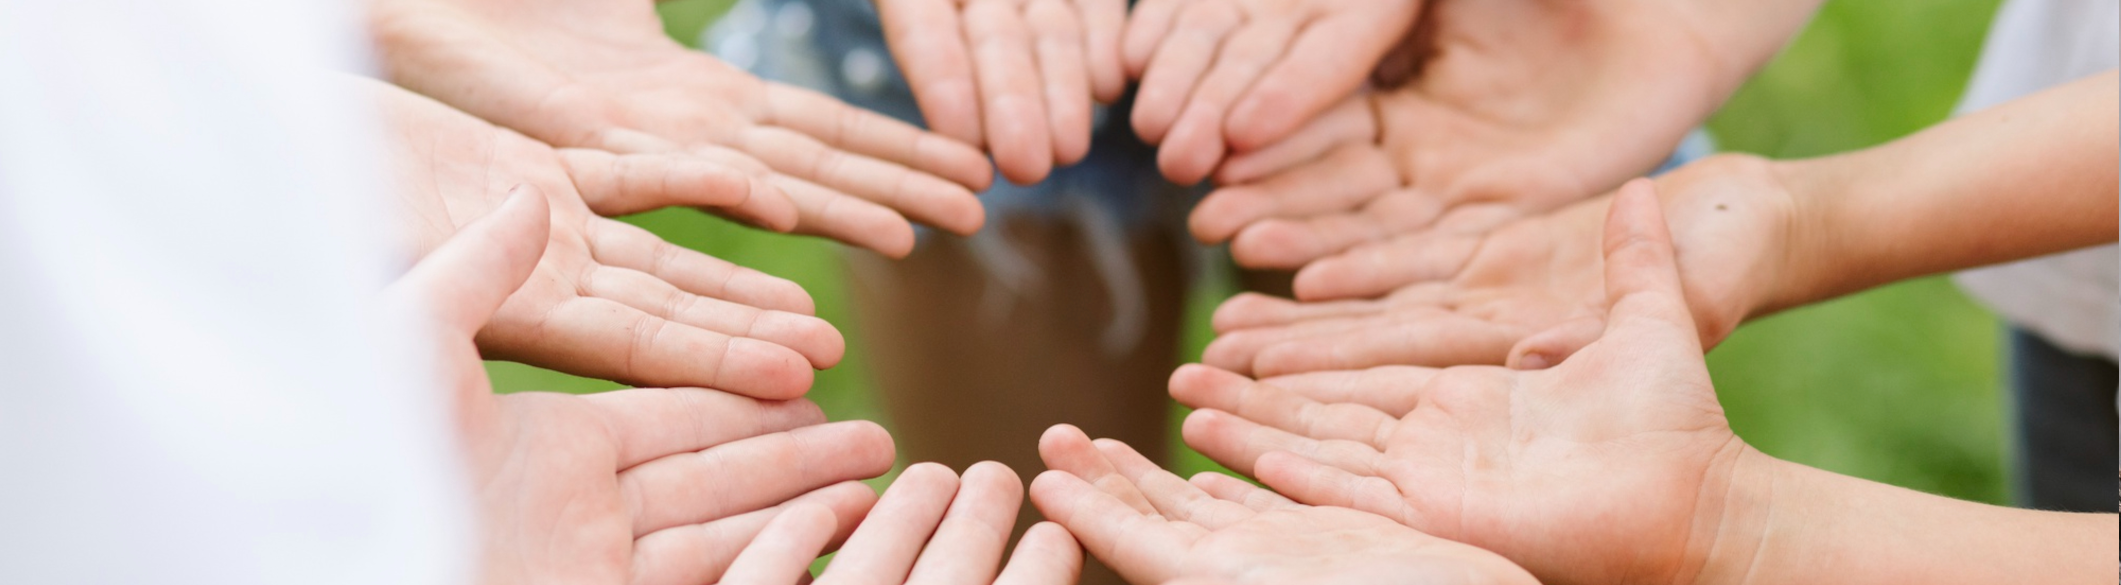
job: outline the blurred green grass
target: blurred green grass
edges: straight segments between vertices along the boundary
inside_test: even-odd
[[[1996,320],[1939,277],[1908,282],[1768,318],[1746,326],[1709,356],[1709,364],[1734,426],[1750,443],[1773,455],[1830,470],[1953,497],[2000,503],[2005,499]],[[1801,36],[1711,120],[1709,126],[1722,148],[1778,157],[1806,157],[1877,145],[1947,117],[1966,80],[1998,0],[1841,0],[1827,5]],[[817,298],[820,316],[847,330],[861,326],[851,318],[836,246],[821,241],[756,232],[689,210],[669,210],[628,218],[674,242],[799,282]],[[854,345],[843,365],[819,375],[811,397],[836,419],[885,419],[866,383],[866,351]],[[545,390],[584,392],[616,388],[611,383],[576,378],[516,364],[490,363],[496,386],[504,391]],[[671,36],[690,44],[729,0],[678,0],[660,5]],[[1209,337],[1205,317],[1234,287],[1213,282],[1196,292],[1188,320],[1187,355],[1196,356]],[[1189,471],[1211,467],[1205,459],[1187,451],[1178,464]]]

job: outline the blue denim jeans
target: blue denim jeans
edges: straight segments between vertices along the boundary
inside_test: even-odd
[[[2006,334],[2009,356],[2010,427],[2012,435],[2012,483],[2014,503],[2022,507],[2055,511],[2113,513],[2121,506],[2116,470],[2121,470],[2121,418],[2117,414],[2117,367],[2114,361],[2068,353],[2029,331],[2011,327]]]

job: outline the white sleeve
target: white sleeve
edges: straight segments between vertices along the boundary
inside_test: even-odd
[[[385,202],[367,114],[355,96],[333,95],[316,70],[361,68],[366,61],[354,6],[322,1],[162,0],[0,0],[0,583],[463,583],[472,573],[468,502],[444,403],[400,325],[381,317],[375,294],[398,267],[376,220]]]

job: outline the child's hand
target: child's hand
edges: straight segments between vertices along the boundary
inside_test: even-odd
[[[384,63],[394,82],[552,145],[700,158],[725,164],[782,193],[794,204],[794,232],[828,237],[895,257],[911,253],[915,235],[909,219],[965,235],[979,229],[985,215],[972,190],[988,187],[993,169],[973,147],[810,91],[764,81],[666,37],[651,0],[381,0],[370,5],[372,26]]]
[[[1363,243],[1412,238],[1430,229],[1475,231],[1499,225],[1500,218],[1548,210],[1606,191],[1655,168],[1751,69],[1710,45],[1702,13],[1717,8],[1667,0],[1574,1],[1566,0],[1444,0],[1427,3],[1409,43],[1388,56],[1382,73],[1405,81],[1404,85],[1353,98],[1272,145],[1259,144],[1231,158],[1215,176],[1224,187],[1203,200],[1191,217],[1192,232],[1204,243],[1231,241],[1233,257],[1248,268],[1292,269]]]
[[[1740,499],[1765,483],[1744,474],[1771,461],[1732,434],[1711,384],[1697,331],[1681,290],[1670,239],[1653,190],[1643,181],[1626,185],[1614,202],[1604,235],[1604,287],[1610,302],[1594,341],[1564,361],[1546,358],[1577,333],[1566,326],[1519,341],[1512,354],[1515,366],[1560,365],[1530,372],[1488,367],[1382,369],[1345,375],[1338,386],[1293,392],[1199,366],[1174,374],[1172,395],[1198,410],[1184,425],[1188,444],[1302,503],[1351,507],[1390,517],[1415,529],[1497,551],[1550,583],[1690,582],[1714,552],[1751,551],[1751,543],[1721,531],[1731,514],[1760,509]]]
[[[635,389],[584,396],[530,393],[494,395],[471,338],[538,267],[548,239],[548,201],[533,188],[524,187],[433,250],[388,292],[399,313],[429,319],[434,341],[430,348],[446,390],[462,441],[466,478],[478,505],[482,583],[662,584],[714,582],[769,520],[786,508],[801,519],[827,518],[821,525],[829,533],[846,534],[876,499],[868,487],[852,481],[888,472],[893,458],[893,442],[880,426],[864,421],[827,424],[818,406],[802,400],[763,401],[705,389]]]
[[[1089,152],[1092,129],[1092,99],[1107,103],[1119,100],[1127,85],[1118,50],[1127,10],[1125,0],[877,0],[877,8],[889,44],[928,124],[937,132],[973,145],[985,145],[1006,178],[1021,185],[1042,181],[1054,166],[1076,163]]]
[[[1136,5],[1125,35],[1124,56],[1129,73],[1142,80],[1131,122],[1145,141],[1159,145],[1159,166],[1171,181],[1188,185],[1204,180],[1232,149],[1246,151],[1273,144],[1360,88],[1380,59],[1412,29],[1421,3],[1416,0],[1145,0]]]
[[[778,194],[756,191],[740,171],[695,157],[658,154],[622,155],[583,149],[558,150],[385,83],[362,81],[359,88],[374,96],[391,131],[391,150],[404,212],[400,225],[422,255],[436,249],[468,223],[501,206],[511,186],[526,183],[548,201],[550,237],[529,278],[478,331],[478,342],[489,358],[516,360],[577,374],[641,385],[709,387],[757,397],[784,399],[801,395],[809,389],[814,369],[834,366],[844,353],[844,340],[835,328],[812,315],[812,298],[794,283],[673,245],[638,227],[597,216],[596,212],[625,213],[673,205],[712,206],[740,205]]]
[[[903,583],[945,583],[1013,585],[1067,585],[1075,583],[1081,568],[1081,550],[1067,532],[1048,522],[1033,526],[1016,546],[1006,568],[1000,565],[1023,498],[1023,484],[1013,471],[999,463],[986,462],[970,466],[961,479],[941,464],[925,463],[910,466],[894,482],[816,581],[822,585],[895,585]]]
[[[1300,302],[1247,293],[1222,304],[1213,322],[1219,336],[1208,347],[1203,362],[1220,368],[1262,377],[1326,370],[1349,370],[1385,365],[1449,366],[1503,363],[1511,347],[1530,335],[1575,321],[1578,346],[1595,338],[1607,304],[1599,231],[1613,198],[1604,196],[1545,215],[1515,221],[1486,234],[1434,230],[1400,242],[1366,245],[1306,265],[1295,281],[1300,299],[1352,299]],[[1706,159],[1660,177],[1656,182],[1672,222],[1682,281],[1703,345],[1714,346],[1772,297],[1780,280],[1794,203],[1770,162],[1733,155]],[[1556,347],[1545,359],[1560,361],[1575,347]]]
[[[1325,583],[1421,583],[1435,585],[1536,584],[1523,570],[1488,551],[1426,535],[1373,514],[1347,509],[1301,505],[1226,475],[1201,474],[1189,482],[1159,468],[1127,445],[1107,439],[1094,444],[1075,427],[1063,425],[1048,430],[1039,448],[1050,469],[1034,482],[1031,496],[1043,514],[1072,531],[1093,554],[1133,583],[1199,582],[1278,584]]]

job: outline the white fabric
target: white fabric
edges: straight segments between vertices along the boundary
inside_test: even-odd
[[[1961,113],[1983,109],[2121,65],[2121,3],[2114,0],[2008,0],[1994,22],[1972,82],[1960,106]],[[2121,248],[2111,245],[1961,273],[1955,279],[1963,289],[2008,320],[2071,352],[2114,359],[2121,353]]]
[[[367,114],[356,96],[331,94],[320,69],[358,70],[365,61],[354,5],[314,0],[0,0],[0,385],[0,583],[402,584],[463,583],[470,575],[468,502],[444,405],[403,328],[379,317],[375,294],[397,267],[377,220],[383,204]]]

